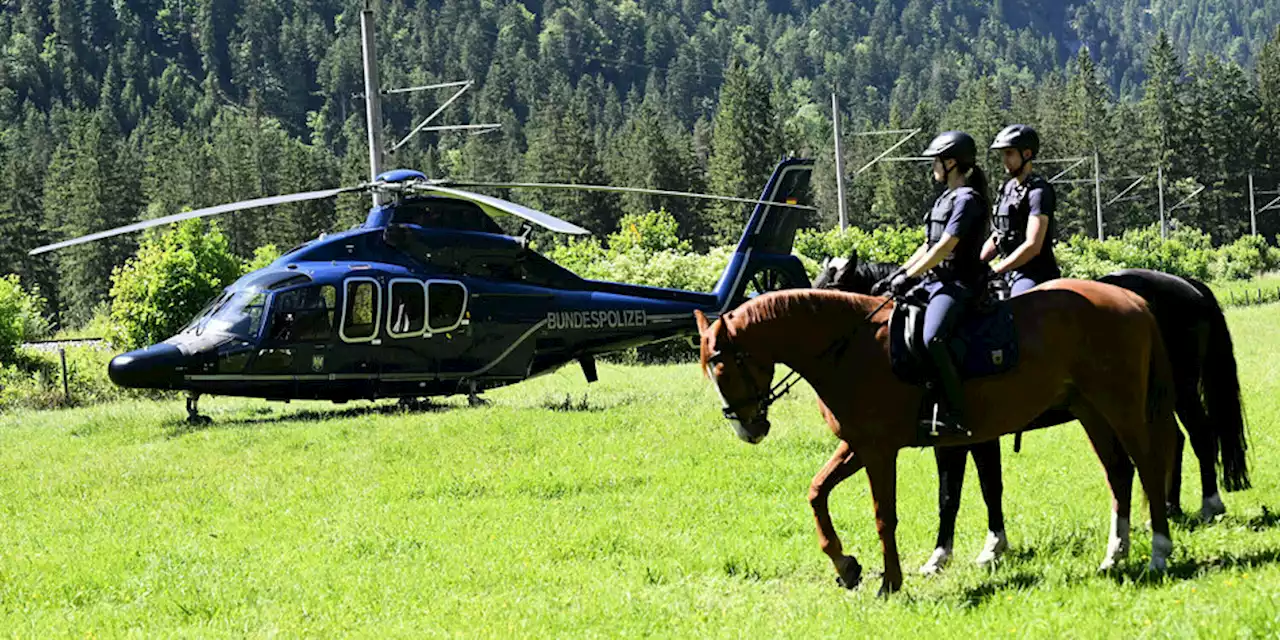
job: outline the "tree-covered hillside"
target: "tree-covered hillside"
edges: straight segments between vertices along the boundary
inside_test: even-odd
[[[387,162],[441,176],[595,182],[753,196],[773,159],[787,151],[820,157],[818,225],[834,219],[829,95],[840,95],[846,131],[919,126],[918,147],[940,128],[966,128],[982,140],[1013,119],[1038,125],[1047,137],[1047,156],[1098,156],[1108,178],[1166,171],[1168,198],[1208,187],[1177,215],[1225,240],[1247,231],[1245,180],[1251,170],[1269,187],[1280,179],[1280,115],[1280,4],[1263,0],[826,0],[527,0],[388,0],[378,3],[379,51],[385,88],[471,78],[477,84],[441,118],[447,122],[501,122],[498,133],[419,135]],[[137,247],[132,237],[71,250],[37,261],[24,252],[41,243],[194,207],[268,194],[354,182],[366,178],[358,0],[9,0],[0,14],[0,269],[39,283],[71,323],[88,318],[107,291],[107,274]],[[735,234],[743,212],[668,199],[521,193],[518,198],[606,233],[623,213],[666,207],[699,247]],[[286,245],[362,219],[364,203],[353,197],[334,204],[314,203],[228,216],[222,222],[233,249],[244,257],[264,243]],[[902,164],[880,166],[855,177],[847,197],[854,223],[866,226],[915,222],[933,193],[922,171]],[[445,92],[392,95],[384,101],[389,140],[398,139],[449,96]],[[1063,184],[1063,233],[1092,231],[1093,189]],[[1117,227],[1151,221],[1154,194],[1144,185],[1137,199],[1108,207],[1108,224]],[[886,148],[885,139],[850,137],[846,149],[851,171]],[[1128,183],[1107,183],[1109,199]],[[1265,218],[1264,229],[1273,235],[1280,225]]]

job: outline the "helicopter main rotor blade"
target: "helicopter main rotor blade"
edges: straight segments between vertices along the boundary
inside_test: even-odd
[[[267,197],[209,207],[144,221],[40,247],[28,252],[32,256],[63,248],[185,220],[210,216],[242,210],[282,204],[331,198],[343,193],[366,190],[366,186],[338,188]]]
[[[433,192],[472,202],[478,205],[516,216],[543,227],[554,232],[579,235],[590,235],[590,231],[554,216],[505,200],[468,191],[430,184],[415,184],[410,187],[413,191],[426,192]]]
[[[459,186],[509,189],[554,189],[647,194],[653,195],[682,197],[749,204],[761,204],[817,211],[816,207],[792,203],[767,201],[718,195],[632,187],[620,187],[604,185],[560,183],[498,183],[476,182],[452,182]]]

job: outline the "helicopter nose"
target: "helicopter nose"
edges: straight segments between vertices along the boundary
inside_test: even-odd
[[[108,369],[109,377],[116,385],[134,388],[167,388],[176,386],[176,374],[186,358],[176,346],[161,343],[118,355],[111,360]]]

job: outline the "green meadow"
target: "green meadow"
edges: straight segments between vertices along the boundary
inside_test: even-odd
[[[914,572],[930,553],[936,525],[936,473],[928,449],[900,454],[900,542],[908,575],[902,594],[876,599],[882,563],[865,476],[858,474],[835,491],[830,501],[837,528],[868,571],[861,588],[844,591],[817,543],[806,495],[810,479],[836,445],[806,387],[779,402],[772,435],[757,447],[741,443],[720,416],[718,399],[695,365],[602,366],[598,383],[588,386],[575,367],[487,395],[490,405],[475,409],[454,398],[426,411],[402,412],[391,403],[293,404],[214,398],[201,403],[213,425],[186,427],[181,401],[131,401],[63,411],[11,413],[0,417],[0,633],[17,637],[428,636],[509,637],[1015,637],[1280,636],[1280,305],[1230,310],[1250,425],[1253,490],[1224,495],[1228,514],[1209,524],[1179,521],[1169,576],[1144,575],[1151,534],[1143,527],[1145,502],[1135,503],[1134,552],[1124,569],[1104,576],[1095,571],[1106,544],[1110,504],[1101,470],[1077,424],[1027,434],[1020,455],[1005,440],[1005,506],[1012,549],[993,570],[971,565],[985,534],[985,510],[971,469],[958,525],[956,559],[944,575],[925,579]],[[1183,506],[1199,508],[1197,465],[1188,446],[1184,469]]]

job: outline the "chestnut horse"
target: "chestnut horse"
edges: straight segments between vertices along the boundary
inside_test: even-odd
[[[854,557],[845,555],[828,513],[827,496],[834,486],[863,467],[867,472],[884,559],[881,596],[902,588],[902,574],[896,540],[896,458],[903,447],[950,445],[988,440],[1020,430],[1049,408],[1067,409],[1080,420],[1103,466],[1112,495],[1111,533],[1101,568],[1108,569],[1127,556],[1133,473],[1135,466],[1148,499],[1153,536],[1150,569],[1164,571],[1172,548],[1165,503],[1177,437],[1171,374],[1157,324],[1141,298],[1118,287],[1087,281],[1057,280],[1009,301],[1019,336],[1020,363],[1009,372],[964,381],[970,437],[944,437],[924,443],[916,430],[923,389],[899,380],[890,369],[888,323],[892,301],[882,298],[834,291],[788,290],[760,295],[709,324],[704,314],[694,312],[701,335],[701,364],[722,398],[723,412],[743,440],[756,444],[769,433],[768,408],[789,386],[771,385],[776,364],[785,364],[816,390],[825,420],[841,443],[810,485],[810,500],[822,549],[831,558],[841,584],[851,589],[860,580],[862,568]]]

